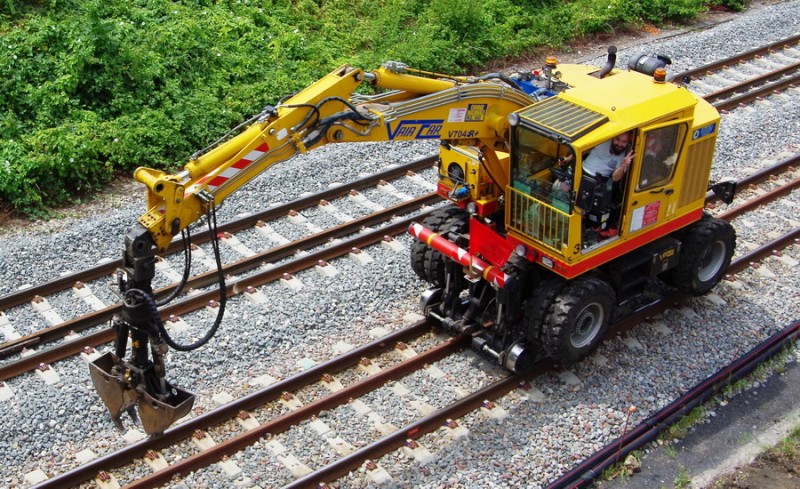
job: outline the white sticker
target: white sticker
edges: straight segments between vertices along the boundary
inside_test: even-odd
[[[449,110],[448,122],[464,122],[466,117],[467,109],[463,108],[453,108]]]
[[[276,138],[279,140],[286,138],[287,134],[288,134],[286,129],[284,128],[283,128],[276,134]]]
[[[631,218],[630,225],[630,233],[641,229],[644,215],[644,207],[639,207],[633,211]]]

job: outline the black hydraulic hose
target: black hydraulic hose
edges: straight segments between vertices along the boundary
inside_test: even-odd
[[[156,302],[156,305],[160,307],[170,302],[174,299],[181,293],[189,279],[191,268],[191,235],[186,228],[182,232],[184,251],[184,271],[180,282],[176,288],[166,297]]]
[[[305,126],[311,118],[312,114],[316,116],[315,124],[319,122],[320,117],[319,106],[312,104],[292,104],[283,106],[289,108],[294,108],[307,107],[312,109],[303,119],[303,120],[292,128],[292,132],[296,132]]]
[[[159,339],[163,339],[168,346],[178,351],[192,351],[206,344],[216,333],[222,321],[227,301],[227,294],[223,269],[221,260],[217,230],[216,209],[212,199],[207,216],[210,236],[212,237],[211,241],[217,267],[220,296],[218,303],[218,311],[214,323],[204,336],[195,342],[190,344],[180,344],[170,337],[161,319],[154,300],[149,296],[143,294],[152,309],[152,318],[153,324],[159,335]]]
[[[479,81],[483,81],[491,79],[498,79],[502,81],[512,87],[520,91],[524,91],[523,90],[518,83],[508,76],[502,73],[490,73],[479,77],[474,80]]]
[[[354,112],[358,113],[358,108],[349,101],[338,96],[330,96],[332,97],[327,97],[320,102],[320,106],[328,102],[333,101],[338,101],[344,104]]]

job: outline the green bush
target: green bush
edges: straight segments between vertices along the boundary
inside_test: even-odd
[[[172,170],[182,165],[190,155],[266,105],[304,87],[344,62],[370,69],[391,58],[425,70],[465,74],[496,58],[521,55],[537,46],[560,47],[578,35],[611,31],[622,26],[693,18],[705,8],[702,0],[485,0],[477,3],[458,0],[128,0],[0,0],[0,132],[0,204],[9,203],[25,214],[46,215],[50,207],[70,202],[74,195],[101,187],[120,172],[129,173],[139,165]]]
[[[722,0],[714,4],[736,11],[742,11],[751,3],[747,0]]]

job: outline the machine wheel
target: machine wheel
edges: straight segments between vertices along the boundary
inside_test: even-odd
[[[586,277],[573,280],[556,296],[544,320],[544,339],[548,354],[564,365],[569,365],[582,359],[595,349],[602,339],[609,324],[615,302],[615,292],[609,284],[595,277]]]
[[[559,277],[549,277],[537,284],[531,297],[524,302],[524,327],[528,342],[532,345],[544,345],[546,336],[544,332],[544,324],[545,318],[557,294],[563,289],[566,284],[564,280]]]
[[[702,219],[693,225],[683,234],[681,254],[678,264],[667,277],[667,282],[681,291],[690,295],[697,296],[705,294],[721,280],[730,264],[735,245],[736,236],[733,227],[727,222],[704,214]]]
[[[418,240],[414,240],[411,246],[411,267],[417,276],[438,288],[443,288],[445,284],[445,259],[442,254]],[[468,232],[469,222],[469,216],[467,212],[454,205],[447,206],[437,209],[422,221],[422,225],[437,233],[442,234],[449,231],[453,231],[460,234]]]

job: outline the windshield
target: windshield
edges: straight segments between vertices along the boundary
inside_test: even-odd
[[[571,198],[573,166],[572,149],[569,145],[555,141],[522,126],[515,127],[511,164],[512,186],[516,189],[547,204],[555,206],[564,212],[569,212]]]

